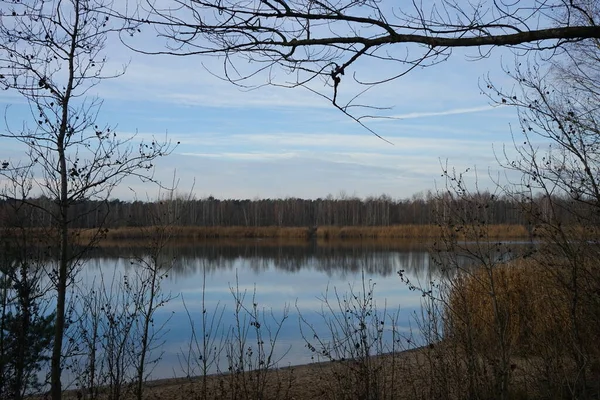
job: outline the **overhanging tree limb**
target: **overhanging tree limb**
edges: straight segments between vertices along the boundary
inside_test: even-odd
[[[562,49],[565,43],[600,39],[600,28],[592,1],[532,0],[507,3],[500,1],[482,0],[478,3],[444,0],[402,3],[382,0],[247,0],[147,0],[132,19],[153,26],[160,37],[166,39],[166,47],[149,48],[124,39],[129,46],[142,53],[184,55],[215,55],[225,57],[223,78],[244,87],[262,85],[255,80],[260,73],[265,73],[268,84],[291,87],[306,86],[316,79],[322,79],[330,88],[320,93],[347,114],[357,98],[351,94],[349,101],[338,96],[344,82],[352,79],[359,85],[371,86],[397,79],[418,66],[430,66],[446,60],[456,48],[479,49],[478,57],[485,58],[492,47],[509,47],[527,51]],[[356,75],[360,67],[357,61],[370,58],[379,63],[396,63],[388,76],[381,70],[377,79],[362,79]],[[286,73],[284,80],[275,82],[271,72],[282,68]]]

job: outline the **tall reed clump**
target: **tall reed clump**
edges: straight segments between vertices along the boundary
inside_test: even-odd
[[[540,267],[531,262],[516,262],[498,267],[491,272],[492,277],[487,275],[487,271],[477,270],[470,274],[462,274],[454,278],[455,282],[453,289],[449,294],[445,324],[446,335],[448,339],[464,337],[468,334],[472,336],[476,352],[495,354],[497,350],[495,322],[490,319],[496,312],[508,318],[504,325],[508,342],[515,348],[515,352],[522,355],[539,352],[546,342],[555,335],[564,336],[569,325],[567,304],[564,291],[557,287],[546,269]],[[497,301],[494,305],[489,296],[491,279],[494,279]],[[469,324],[466,318],[460,318],[461,315],[469,315]]]
[[[600,353],[597,344],[600,339],[600,272],[597,267],[600,250],[595,229],[583,229],[580,224],[567,225],[551,219],[533,226],[532,235],[538,242],[521,245],[494,239],[494,230],[486,223],[493,218],[488,203],[493,194],[482,195],[470,193],[465,188],[462,175],[448,175],[450,190],[440,195],[439,217],[442,236],[436,245],[435,260],[445,274],[421,289],[427,301],[419,324],[427,345],[425,353],[427,361],[419,372],[421,377],[428,381],[429,397],[484,399],[536,398],[543,399],[596,399],[600,397]],[[457,207],[466,199],[470,202],[467,206]],[[538,215],[528,210],[532,218]]]
[[[600,394],[597,383],[600,379],[600,352],[597,344],[600,340],[600,309],[597,298],[597,293],[580,290],[580,302],[585,305],[573,309],[573,287],[563,284],[570,280],[570,271],[558,262],[551,266],[541,265],[534,260],[529,259],[500,266],[493,270],[491,276],[484,270],[478,270],[470,274],[463,274],[454,278],[455,284],[449,294],[444,320],[445,338],[447,342],[478,355],[482,361],[481,373],[494,369],[502,353],[502,345],[509,348],[510,360],[509,372],[511,384],[528,397],[547,398],[596,398]],[[581,267],[591,274],[598,274],[595,264]],[[490,296],[490,284],[493,280],[495,299]],[[504,335],[504,343],[498,340],[500,335]],[[577,321],[586,321],[578,327]],[[578,357],[584,357],[583,363]]]
[[[414,373],[416,379],[426,382],[425,390],[429,398],[469,399],[509,399],[519,395],[513,384],[515,350],[507,328],[512,320],[511,310],[503,304],[503,276],[497,272],[502,265],[519,257],[512,243],[500,241],[496,238],[497,232],[488,222],[494,220],[493,209],[487,205],[497,196],[492,193],[469,192],[465,187],[463,175],[446,172],[448,190],[440,193],[437,200],[436,218],[439,222],[440,235],[433,247],[433,262],[439,266],[442,276],[432,277],[423,285],[407,283],[423,293],[423,309],[417,320],[425,346],[424,354],[425,360]],[[479,307],[479,303],[469,302],[462,289],[471,279],[478,284],[477,291],[482,293],[479,300],[484,299],[490,313]],[[481,313],[486,313],[490,328],[489,344],[480,341],[477,322]]]

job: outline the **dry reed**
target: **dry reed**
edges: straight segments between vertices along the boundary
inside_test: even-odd
[[[446,343],[467,353],[472,360],[480,360],[483,364],[473,373],[482,374],[495,368],[503,357],[508,357],[510,368],[507,372],[511,378],[513,387],[521,393],[528,386],[529,395],[540,398],[572,398],[579,389],[579,395],[589,390],[598,391],[598,387],[589,387],[589,382],[600,381],[600,353],[597,344],[600,340],[600,332],[597,328],[600,321],[600,312],[597,294],[599,273],[595,265],[578,265],[578,274],[595,278],[596,284],[574,288],[570,282],[573,271],[568,264],[556,261],[550,266],[532,258],[488,268],[482,268],[472,272],[464,272],[453,279],[449,294],[444,323]]]
[[[521,354],[537,354],[551,341],[569,336],[572,331],[571,302],[572,290],[565,283],[567,276],[558,276],[568,272],[548,269],[533,262],[520,262],[496,267],[491,270],[480,269],[455,279],[448,306],[449,310],[447,325],[448,333],[452,336],[465,336],[467,329],[474,340],[478,351],[485,352],[495,351],[498,324],[501,323],[510,344]],[[590,337],[586,339],[596,344],[600,337],[600,332],[589,331]],[[468,324],[459,316],[470,315]],[[586,310],[593,313],[598,310]],[[589,319],[591,315],[582,317]]]
[[[187,239],[191,240],[206,239],[231,239],[235,238],[254,239],[258,238],[269,239],[297,239],[306,240],[313,238],[324,240],[371,239],[438,239],[441,235],[441,228],[436,225],[393,225],[391,226],[321,226],[316,229],[304,227],[280,227],[276,226],[258,227],[235,226],[229,227],[200,227],[184,226],[177,229],[175,235],[175,239]],[[490,227],[489,237],[508,239],[525,238],[529,235],[523,225],[495,225]],[[103,240],[110,241],[134,240],[147,236],[142,233],[140,228],[134,227],[126,227],[107,230]],[[92,229],[79,230],[80,239],[86,239],[98,231]]]

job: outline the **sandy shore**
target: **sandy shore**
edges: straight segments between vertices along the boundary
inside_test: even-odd
[[[185,399],[283,399],[297,400],[333,398],[346,391],[350,394],[365,387],[367,382],[363,373],[365,365],[355,361],[324,362],[281,368],[261,373],[253,371],[242,374],[230,374],[212,375],[203,377],[164,379],[146,382],[143,399],[164,399],[168,400]],[[414,372],[423,366],[424,352],[422,348],[370,358],[370,370],[375,371],[369,382],[372,388],[376,386],[387,393],[386,398],[393,392],[395,398],[419,398],[418,389],[421,385],[416,381]],[[90,398],[89,394],[74,390],[65,393],[64,399],[83,399]],[[130,389],[126,389],[125,399],[136,398]],[[108,393],[101,393],[100,398],[109,399]]]

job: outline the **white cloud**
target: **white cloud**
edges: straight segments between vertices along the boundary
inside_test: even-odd
[[[265,161],[272,160],[289,159],[298,155],[290,152],[284,153],[255,153],[251,152],[247,153],[240,152],[210,153],[185,153],[179,153],[184,156],[190,156],[212,158],[228,159],[232,159],[246,161]]]
[[[255,145],[263,148],[310,149],[314,154],[323,152],[332,153],[339,153],[349,149],[360,149],[364,151],[379,151],[378,155],[403,155],[408,153],[418,155],[435,154],[439,156],[454,151],[459,151],[467,149],[471,152],[478,150],[491,150],[491,143],[482,140],[466,139],[461,136],[443,138],[418,135],[404,136],[398,135],[394,136],[390,135],[386,136],[394,145],[388,143],[368,133],[363,134],[313,133],[296,133],[282,132],[274,134],[258,134],[232,135],[232,141],[242,145]]]
[[[474,113],[488,111],[493,110],[497,108],[497,106],[488,105],[486,106],[482,106],[466,108],[460,108],[441,111],[425,112],[414,112],[403,114],[394,115],[390,116],[391,118],[402,119],[411,119],[420,118],[441,116],[454,115]]]

